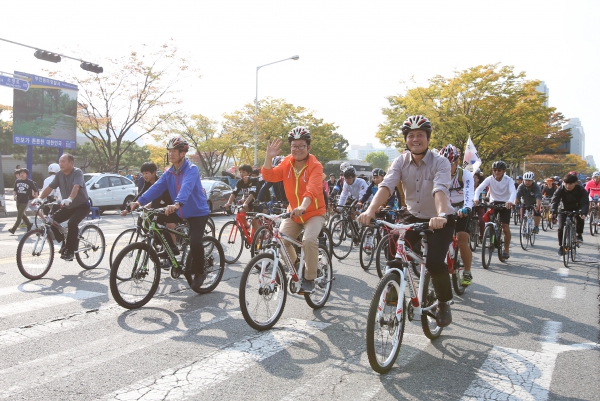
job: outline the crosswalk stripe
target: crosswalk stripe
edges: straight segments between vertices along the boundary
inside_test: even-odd
[[[0,288],[0,296],[10,295],[18,293],[35,293],[51,287],[52,286],[30,283],[24,283],[18,286],[4,287]]]
[[[183,330],[170,330],[166,332],[150,336],[141,335],[137,333],[123,332],[94,341],[31,361],[20,364],[0,371],[0,382],[4,384],[0,390],[0,398],[8,398],[27,390],[90,368],[159,343],[180,335]],[[241,315],[240,311],[220,315],[212,314],[210,320],[200,321],[186,326],[186,330],[197,330],[218,322]],[[35,372],[24,380],[21,373],[25,370]],[[144,330],[145,326],[149,328],[155,327],[153,322],[137,329]],[[188,313],[197,313],[197,310]]]
[[[551,297],[553,298],[560,299],[564,299],[566,296],[566,287],[562,286],[554,286],[552,292]]]
[[[7,304],[0,306],[0,317],[5,317],[60,305],[67,304],[73,302],[102,296],[106,296],[106,294],[81,290],[77,290],[72,292],[67,292],[49,296],[45,296],[40,298],[32,299],[26,301]]]
[[[231,375],[236,374],[273,355],[313,335],[329,326],[329,323],[290,319],[280,323],[273,329],[246,337],[230,346],[206,356],[200,360],[185,364],[162,372],[156,376],[147,378],[128,387],[108,395],[102,399],[131,400],[143,399],[148,400],[181,400],[195,395],[208,388],[228,379]]]

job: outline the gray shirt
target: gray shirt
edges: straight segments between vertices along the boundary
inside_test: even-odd
[[[440,190],[446,195],[447,203],[443,211],[448,214],[455,214],[450,202],[449,189],[451,182],[451,168],[449,160],[428,150],[418,166],[414,161],[410,152],[405,152],[395,159],[380,185],[387,187],[391,194],[400,181],[402,182],[406,205],[409,213],[418,218],[428,219],[439,216],[435,205],[434,194]]]
[[[54,180],[48,186],[54,189],[59,188],[62,198],[65,199],[69,197],[72,191],[74,185],[79,185],[79,190],[75,198],[67,208],[70,209],[82,205],[88,201],[88,196],[84,181],[83,172],[78,168],[74,168],[68,176],[64,172],[60,171],[56,174]]]

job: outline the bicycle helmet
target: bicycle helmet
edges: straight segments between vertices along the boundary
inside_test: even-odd
[[[356,172],[354,168],[355,167],[349,167],[348,169],[344,171],[343,176],[344,174],[344,178],[349,178],[356,177]]]
[[[55,174],[59,172],[60,170],[60,168],[58,164],[57,163],[53,163],[48,166],[48,172],[51,173],[55,173]]]
[[[534,180],[534,173],[530,171],[528,171],[523,175],[523,179],[526,180]]]
[[[555,182],[559,182],[560,181],[560,177],[558,176],[554,176],[553,178]]]
[[[342,172],[342,173],[347,170],[347,169],[352,167],[352,165],[348,162],[342,162],[340,166],[340,172]]]
[[[288,133],[288,141],[298,140],[303,139],[301,140],[306,140],[307,144],[310,144],[311,139],[311,135],[307,127],[299,126],[294,128]]]
[[[273,157],[272,162],[272,167],[276,167],[277,166],[283,161],[284,157],[280,155]]]
[[[460,154],[457,148],[451,144],[448,144],[448,145],[441,149],[439,153],[441,157],[442,156],[448,159],[451,164],[459,160]]]
[[[516,180],[523,180],[523,176],[520,175],[516,177]]]
[[[600,177],[600,172],[595,172],[592,174],[592,178],[595,178]]]
[[[507,166],[505,162],[501,161],[495,161],[492,166],[492,169],[497,169],[506,170]],[[517,179],[519,179],[518,176]]]
[[[405,138],[410,131],[415,130],[422,130],[426,131],[428,140],[430,138],[432,127],[430,120],[425,117],[421,115],[417,115],[413,116],[409,116],[404,122],[401,129]]]
[[[167,150],[177,149],[186,152],[189,150],[189,146],[187,141],[183,140],[181,137],[177,136],[172,138],[168,141],[166,146]]]
[[[383,170],[379,168],[374,168],[372,172],[372,176],[380,176],[382,177],[386,175],[386,172]]]

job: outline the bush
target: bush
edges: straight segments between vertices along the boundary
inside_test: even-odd
[[[42,191],[41,190],[43,185],[44,179],[45,178],[43,174],[37,172],[33,172],[32,177],[32,179],[38,187],[38,190]],[[3,174],[4,178],[4,184],[5,188],[13,189],[14,188],[15,178],[14,174]]]
[[[5,188],[9,188],[10,189],[14,188],[15,178],[14,174],[3,174],[4,178],[4,184]]]

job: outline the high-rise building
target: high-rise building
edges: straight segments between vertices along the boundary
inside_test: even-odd
[[[545,83],[545,81],[541,81],[540,85],[536,87],[536,89],[537,91],[545,94],[546,96],[546,101],[542,104],[547,107],[549,106],[549,89]]]
[[[569,149],[567,153],[576,154],[583,158],[585,157],[585,135],[583,127],[579,118],[570,118],[569,121],[563,128],[564,129],[570,128],[572,137],[569,143]]]
[[[594,160],[593,155],[589,155],[585,157],[585,159],[589,167],[596,168],[596,164]]]
[[[389,163],[392,161],[401,154],[398,149],[391,147],[379,148],[375,148],[372,143],[368,143],[365,145],[350,145],[350,149],[348,152],[348,157],[351,159],[364,160],[369,153],[382,151],[388,156]]]

